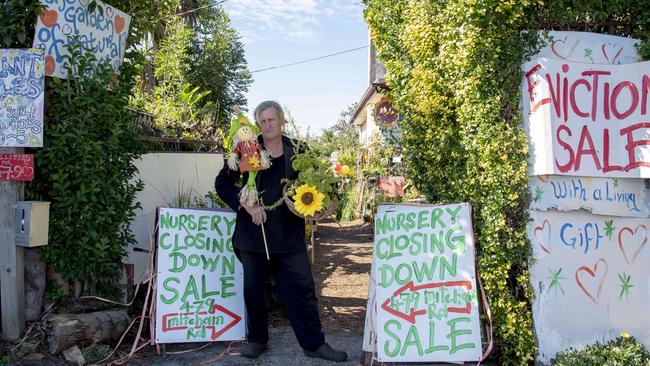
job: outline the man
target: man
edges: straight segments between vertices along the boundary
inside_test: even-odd
[[[243,266],[244,274],[244,296],[247,312],[248,342],[241,352],[243,357],[256,358],[266,350],[269,337],[268,328],[268,312],[266,306],[266,281],[270,275],[275,278],[275,285],[282,300],[296,337],[306,356],[341,362],[348,358],[344,351],[336,350],[326,343],[321,327],[314,284],[305,244],[305,224],[303,219],[291,213],[283,201],[281,179],[297,179],[297,174],[290,165],[297,144],[282,133],[285,123],[283,109],[276,101],[264,101],[254,111],[256,123],[261,132],[259,142],[271,157],[270,169],[259,171],[255,180],[260,197],[259,202],[252,205],[241,204],[238,196],[241,186],[236,186],[240,180],[239,171],[233,170],[226,165],[217,176],[215,183],[216,193],[238,214],[233,238],[233,247]],[[265,233],[270,258],[267,260],[262,228]]]

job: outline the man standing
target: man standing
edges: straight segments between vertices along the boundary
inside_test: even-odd
[[[314,284],[305,244],[305,220],[290,212],[283,200],[281,179],[297,179],[297,174],[290,165],[296,143],[282,134],[285,123],[283,110],[276,101],[264,101],[254,111],[256,123],[261,132],[259,142],[271,155],[271,168],[258,172],[256,179],[257,192],[261,192],[259,202],[252,205],[241,204],[238,195],[240,189],[237,185],[240,180],[240,172],[225,165],[218,175],[215,182],[216,193],[238,214],[233,238],[233,247],[243,266],[244,274],[244,296],[247,312],[248,343],[241,352],[243,357],[256,358],[266,350],[269,337],[268,328],[268,311],[266,307],[266,281],[269,276],[274,276],[277,290],[286,310],[295,335],[306,356],[341,362],[348,358],[344,351],[336,350],[326,343],[321,327]],[[270,259],[266,257],[261,224],[264,226]]]

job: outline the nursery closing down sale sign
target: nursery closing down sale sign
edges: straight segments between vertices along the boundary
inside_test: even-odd
[[[388,209],[380,207],[376,217],[372,276],[369,302],[364,339],[364,349],[368,349],[368,342],[377,343],[369,348],[376,348],[379,361],[479,361],[482,354],[475,269],[475,249],[469,204],[462,203],[442,206],[392,205]]]
[[[200,342],[220,340],[243,340],[245,335],[245,325],[243,291],[243,273],[241,265],[234,253],[231,240],[235,224],[235,213],[229,211],[194,209],[160,208],[158,221],[157,286],[156,339],[157,343]]]

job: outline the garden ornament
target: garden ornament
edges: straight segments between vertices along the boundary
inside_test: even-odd
[[[231,170],[239,170],[240,174],[248,172],[248,179],[239,194],[240,199],[240,203],[251,206],[258,202],[258,193],[256,188],[255,179],[258,171],[269,168],[271,164],[269,153],[261,148],[257,140],[259,132],[258,128],[249,122],[248,118],[240,112],[231,120],[231,125],[228,137],[228,140],[232,142],[232,151],[227,160],[227,164]]]

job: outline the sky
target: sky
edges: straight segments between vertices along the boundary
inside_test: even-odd
[[[230,17],[232,25],[242,37],[249,69],[253,71],[318,57],[368,45],[368,33],[363,18],[363,6],[360,0],[227,0],[222,5]],[[288,67],[252,73],[254,81],[247,94],[249,117],[260,102],[271,99],[280,102],[291,114],[302,133],[319,134],[322,130],[334,124],[343,110],[349,105],[360,100],[368,85],[368,48],[363,48],[352,52]]]

